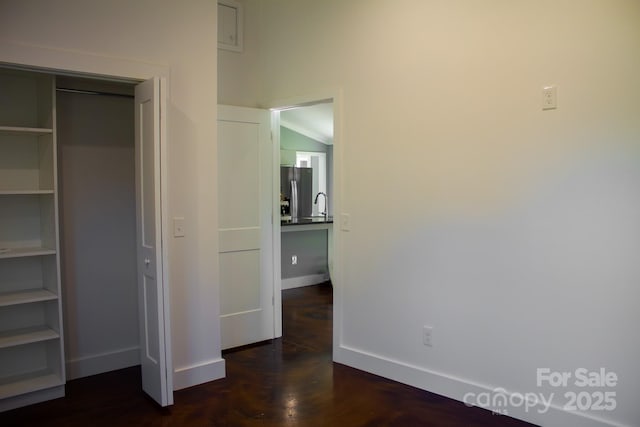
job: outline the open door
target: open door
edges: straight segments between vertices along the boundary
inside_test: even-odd
[[[142,389],[163,407],[173,404],[173,393],[170,340],[169,305],[169,293],[163,279],[162,248],[161,194],[161,149],[165,136],[165,124],[164,79],[154,78],[135,86],[135,135],[136,179],[137,253],[139,318],[140,332],[140,355],[142,371]]]
[[[221,330],[222,349],[227,349],[274,338],[273,235],[272,209],[273,154],[269,130],[270,116],[266,110],[218,105],[218,180],[220,288]]]

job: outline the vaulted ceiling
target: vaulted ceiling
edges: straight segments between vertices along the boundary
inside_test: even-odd
[[[282,111],[280,116],[281,120],[281,126],[285,127],[322,143],[329,145],[333,144],[333,104],[329,102]]]

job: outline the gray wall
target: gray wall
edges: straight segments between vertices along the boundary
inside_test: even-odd
[[[312,231],[288,232],[281,233],[281,270],[283,279],[320,274],[328,274],[327,253],[327,230],[314,230]],[[291,265],[291,259],[292,255],[297,255],[298,259],[297,265]]]
[[[59,92],[57,98],[60,201],[62,284],[64,311],[65,349],[69,379],[80,377],[139,363],[138,314],[137,306],[134,156],[133,99],[117,97],[63,93]]]

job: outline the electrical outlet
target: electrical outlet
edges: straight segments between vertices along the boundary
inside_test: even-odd
[[[424,326],[423,329],[423,344],[426,346],[432,347],[433,345],[433,327],[429,326]]]
[[[297,265],[298,259],[297,255],[292,255],[291,260],[291,264],[293,265]]]

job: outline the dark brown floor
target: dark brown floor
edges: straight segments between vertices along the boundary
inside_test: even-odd
[[[230,352],[225,352],[227,375],[225,379],[179,391],[174,394],[175,404],[169,409],[160,409],[140,391],[140,369],[131,368],[72,381],[67,384],[67,397],[0,414],[0,426],[256,426],[531,426],[526,423],[476,408],[469,408],[461,403],[331,362],[332,308],[332,290],[329,284],[283,291],[284,338]]]

